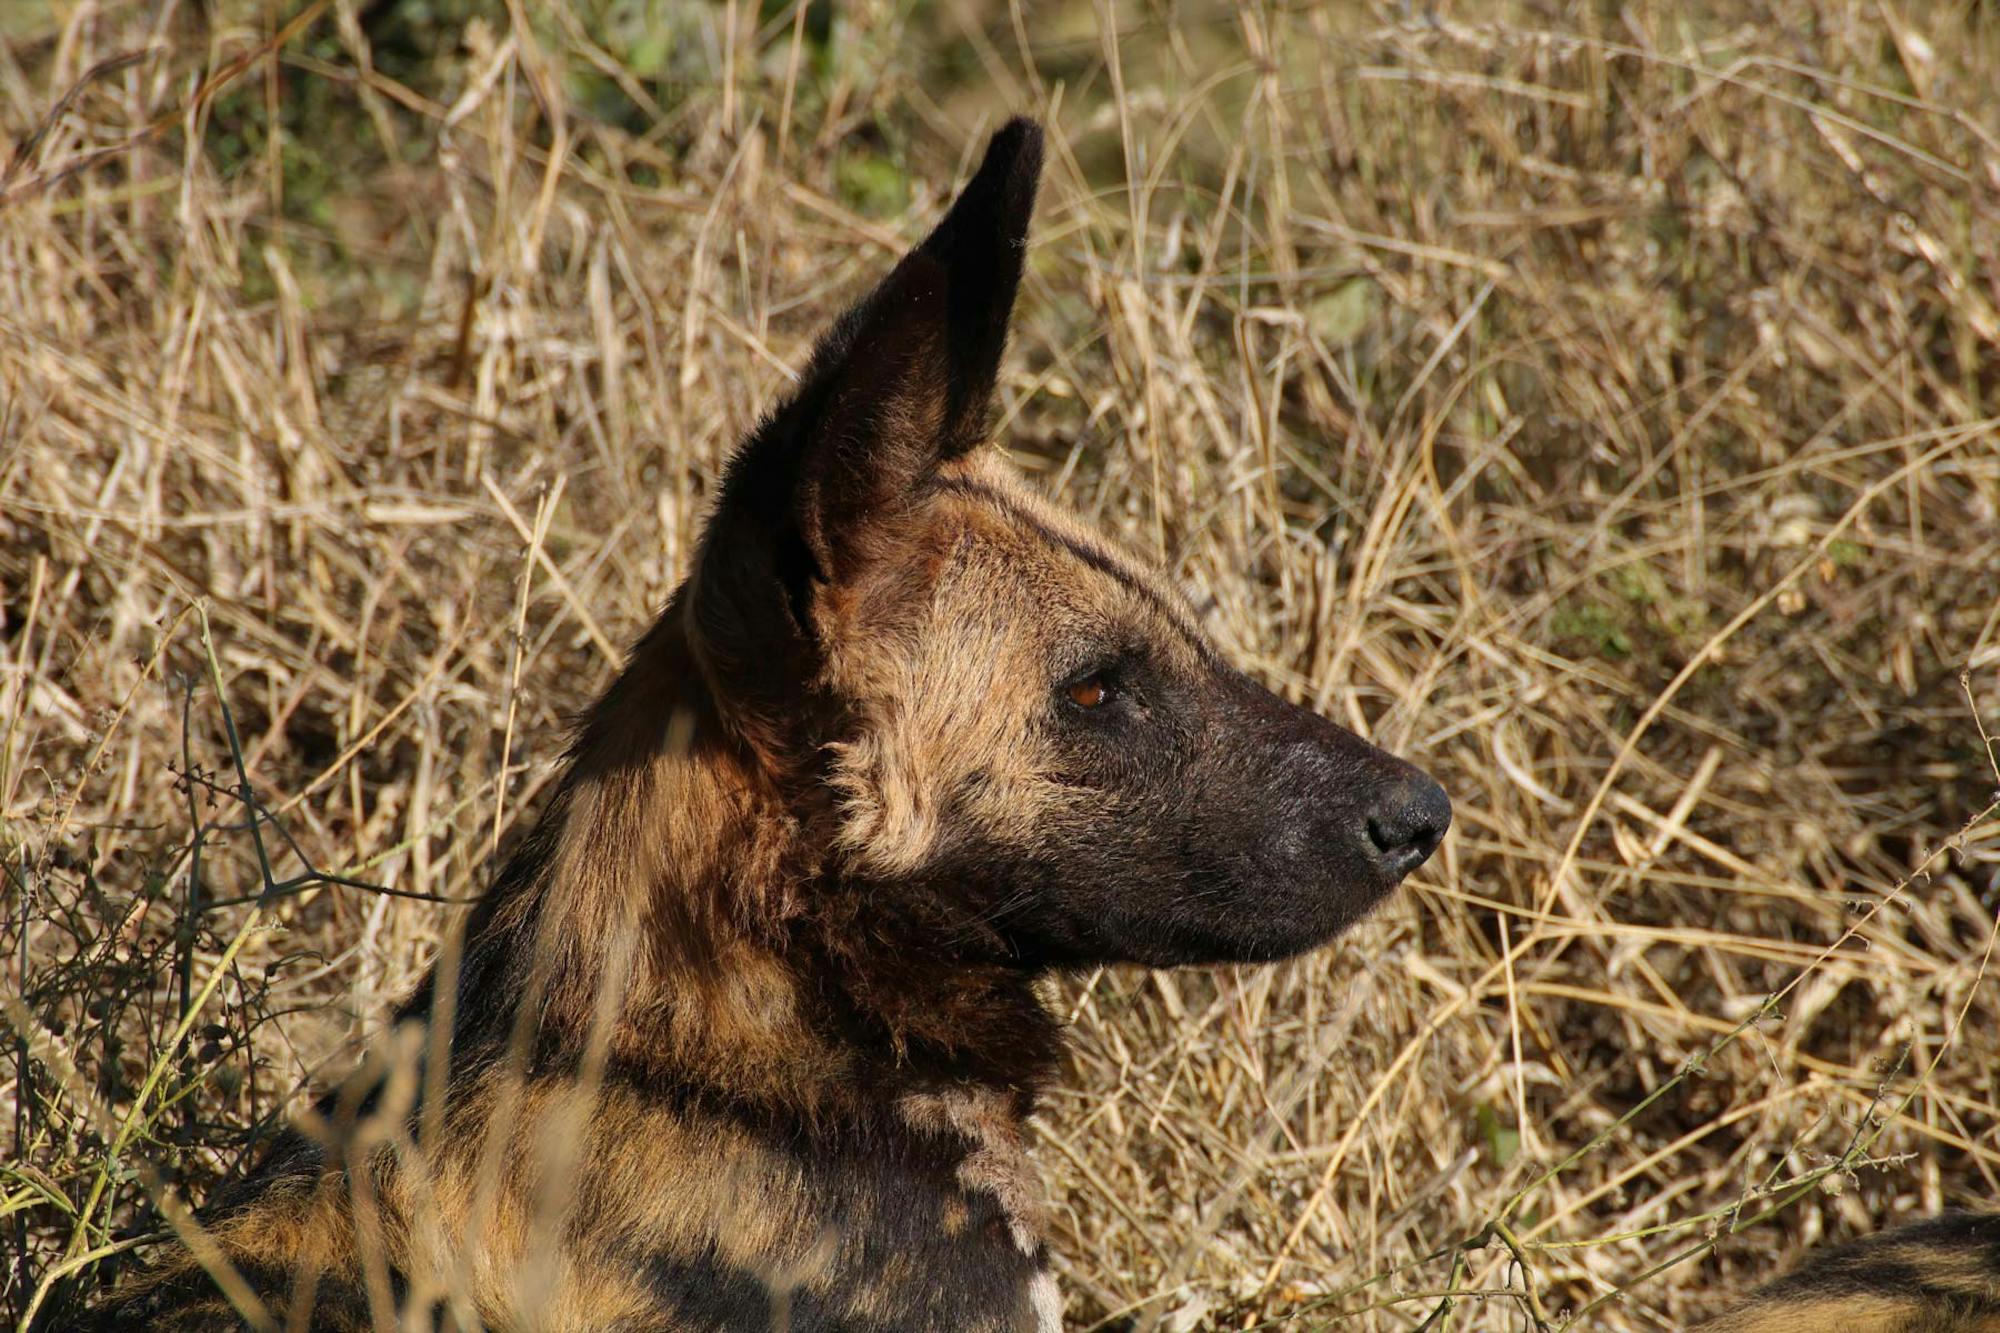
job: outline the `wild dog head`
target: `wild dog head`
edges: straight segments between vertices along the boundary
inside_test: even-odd
[[[1445,792],[1421,771],[1259,686],[1227,662],[1165,579],[1020,484],[986,436],[1042,159],[1040,129],[1018,119],[997,134],[981,167],[936,230],[825,335],[791,399],[764,422],[731,465],[686,593],[690,639],[724,721],[769,763],[805,821],[822,820],[837,855],[831,872],[886,909],[918,910],[956,927],[944,936],[980,960],[1036,967],[1132,961],[1155,965],[1277,959],[1318,945],[1361,916],[1436,849],[1451,816]]]

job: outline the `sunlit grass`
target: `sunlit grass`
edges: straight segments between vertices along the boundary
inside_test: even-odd
[[[1993,733],[2000,722],[2000,27],[1982,7],[1708,6],[1381,6],[404,4],[372,6],[14,6],[0,22],[0,796],[12,1056],[0,1061],[12,1147],[0,1181],[10,1312],[70,1303],[251,1151],[256,1132],[339,1074],[432,956],[451,907],[328,884],[234,906],[310,863],[408,893],[463,899],[539,798],[565,725],[680,576],[720,462],[799,362],[818,323],[922,230],[987,131],[1013,109],[1044,115],[1056,133],[1004,394],[1004,438],[1043,485],[1168,566],[1256,674],[1425,764],[1454,794],[1455,832],[1411,890],[1334,949],[1276,969],[1065,979],[1075,1056],[1039,1123],[1071,1320],[1163,1317],[1171,1327],[1340,1326],[1514,1328],[1586,1308],[1590,1328],[1678,1329],[1805,1243],[2000,1194],[2000,988],[1985,966],[2000,904]],[[303,853],[262,868],[245,833],[225,715],[256,796]]]

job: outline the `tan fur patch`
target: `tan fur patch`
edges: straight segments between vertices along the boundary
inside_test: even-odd
[[[1050,807],[1075,796],[1043,775],[1033,743],[1052,687],[1048,663],[1075,642],[1144,642],[1167,657],[1194,658],[1201,633],[1178,594],[1165,580],[1029,491],[996,456],[982,450],[946,467],[934,496],[885,528],[880,579],[832,595],[825,609],[836,650],[827,664],[828,685],[856,705],[864,720],[857,739],[834,746],[832,782],[844,812],[837,845],[864,871],[885,876],[919,868],[936,845],[942,812],[955,794],[957,816],[976,820],[1003,845],[1026,844]]]
[[[911,1127],[930,1134],[954,1134],[971,1146],[955,1173],[963,1189],[987,1193],[998,1202],[1016,1245],[1026,1254],[1034,1255],[1044,1239],[1047,1207],[1040,1177],[1027,1151],[1020,1125],[1004,1097],[990,1089],[970,1089],[939,1093],[911,1094],[898,1103],[902,1116]]]

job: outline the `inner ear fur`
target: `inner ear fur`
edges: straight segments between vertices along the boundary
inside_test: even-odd
[[[858,531],[872,518],[893,511],[940,463],[979,447],[989,430],[994,390],[1021,273],[1042,158],[1042,131],[1034,122],[1017,117],[995,134],[977,171],[933,231],[820,339],[792,396],[768,416],[732,458],[690,582],[692,623],[719,684],[751,690],[789,687],[795,695],[817,652],[810,615],[816,586],[850,579],[867,557]]]

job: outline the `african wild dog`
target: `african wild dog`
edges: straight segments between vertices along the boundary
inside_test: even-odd
[[[207,1328],[219,1321],[297,1328],[1048,1330],[1059,1323],[1022,1124],[1055,1064],[1061,1034],[1032,989],[1038,973],[1122,960],[1157,965],[1277,959],[1318,945],[1354,921],[1435,850],[1451,816],[1443,790],[1412,767],[1257,687],[1224,662],[1166,583],[1024,489],[984,440],[1039,171],[1040,132],[1021,120],[998,133],[981,168],[937,230],[824,337],[792,398],[763,423],[733,461],[690,576],[581,725],[554,798],[470,921],[455,986],[427,982],[400,1012],[394,1056],[373,1060],[209,1211],[195,1243],[114,1292],[99,1327]],[[1819,1255],[1711,1326],[1713,1333],[2000,1333],[2000,1218],[1961,1214]]]
[[[1359,918],[1438,847],[1452,812],[1443,790],[1415,768],[1258,686],[1227,664],[1167,582],[1025,489],[985,439],[1040,170],[1041,131],[1018,119],[1006,126],[940,226],[823,338],[791,399],[765,420],[730,465],[689,577],[580,726],[555,795],[469,922],[455,986],[427,982],[399,1013],[407,1053],[444,1052],[421,1071],[389,1058],[335,1094],[205,1218],[205,1238],[116,1291],[107,1320],[193,1329],[246,1310],[276,1326],[591,1329],[1054,1329],[1060,1321],[1022,1124],[1057,1063],[1060,1028],[1035,994],[1038,974],[1123,960],[1156,966],[1279,959],[1317,946]]]

